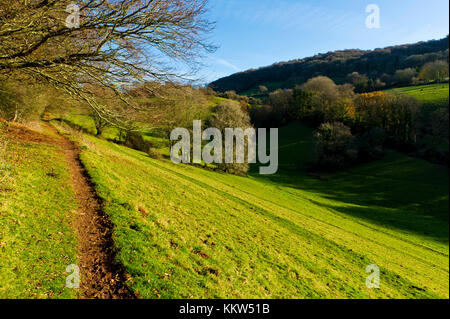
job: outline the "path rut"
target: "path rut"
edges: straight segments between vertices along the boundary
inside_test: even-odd
[[[81,278],[80,283],[80,287],[82,294],[81,298],[90,299],[133,299],[135,297],[129,288],[125,284],[126,279],[123,271],[121,267],[115,263],[115,256],[113,248],[112,233],[112,225],[109,219],[102,210],[102,201],[97,195],[86,171],[79,157],[80,151],[77,145],[66,137],[62,135],[52,126],[48,125],[51,130],[55,132],[58,136],[57,142],[61,147],[65,154],[68,165],[70,169],[72,183],[79,206],[77,210],[77,217],[74,224],[77,230],[79,239],[79,265]]]

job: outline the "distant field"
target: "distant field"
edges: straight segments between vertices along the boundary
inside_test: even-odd
[[[105,200],[105,210],[116,226],[114,236],[119,260],[130,275],[129,284],[140,297],[149,298],[440,298],[449,298],[448,187],[448,169],[392,152],[383,160],[359,166],[349,171],[318,180],[300,173],[281,171],[278,175],[263,177],[257,175],[247,178],[212,172],[189,166],[151,159],[146,154],[86,135],[83,144],[82,160],[93,180],[99,195]],[[369,290],[365,287],[366,267],[371,263],[381,267],[381,288]],[[303,141],[281,141],[281,147],[291,145],[290,150],[305,147]],[[287,130],[302,130],[294,125]]]
[[[396,94],[404,94],[412,96],[416,98],[420,101],[426,106],[437,108],[438,107],[449,107],[449,83],[444,83],[442,84],[438,84],[419,86],[413,86],[388,90],[384,91]]]

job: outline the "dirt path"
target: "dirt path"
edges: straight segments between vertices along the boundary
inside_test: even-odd
[[[58,135],[57,142],[65,153],[67,162],[70,169],[72,182],[77,199],[79,203],[78,214],[74,224],[77,229],[79,238],[79,264],[81,275],[81,284],[82,298],[93,299],[91,298],[105,299],[109,298],[116,299],[125,299],[134,298],[134,296],[124,283],[125,279],[122,271],[114,262],[114,255],[111,234],[112,225],[107,217],[102,210],[101,200],[97,195],[90,181],[90,179],[79,158],[80,151],[76,144],[64,136],[58,133],[56,129],[50,125],[47,126]]]

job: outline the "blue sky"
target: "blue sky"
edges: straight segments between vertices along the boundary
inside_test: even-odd
[[[199,74],[205,83],[236,72],[281,62],[336,50],[357,48],[362,49],[371,49],[395,45],[442,38],[449,34],[449,0],[373,0],[369,1],[355,0],[286,0],[282,1],[272,0],[210,0],[209,18],[217,22],[216,28],[211,36],[211,41],[220,47],[215,53],[208,55]],[[368,15],[365,8],[370,4],[376,4],[380,9],[380,29],[368,29],[365,22]]]

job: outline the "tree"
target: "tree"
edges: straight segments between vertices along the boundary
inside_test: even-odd
[[[436,81],[440,82],[445,78],[449,76],[449,66],[447,62],[442,60],[437,60],[439,61],[430,62],[424,65],[421,70],[419,76],[420,79],[430,81]]]
[[[293,102],[293,94],[292,90],[285,90],[279,89],[269,94],[267,102],[272,108],[272,117],[273,115],[272,123],[279,125],[284,125],[295,119],[295,112]]]
[[[271,106],[269,105],[263,105],[261,106],[252,106],[249,111],[251,119],[251,121],[255,127],[260,128],[274,127],[275,125],[273,115],[273,110]]]
[[[374,127],[368,131],[356,136],[356,141],[358,152],[358,156],[359,160],[366,161],[381,158],[384,153],[383,148],[386,137],[384,130],[378,127]]]
[[[224,101],[218,105],[215,111],[215,114],[210,122],[211,126],[220,130],[222,134],[222,138],[225,139],[225,128],[240,128],[245,131],[246,129],[253,128],[250,122],[250,116],[242,108],[239,104],[233,101]],[[219,168],[228,173],[240,174],[244,174],[248,172],[249,168],[248,157],[243,163],[239,163],[235,160],[231,163],[225,163],[224,159],[221,164],[218,164]],[[236,145],[234,145],[233,153],[234,154],[233,158],[236,159]],[[248,151],[248,141],[245,141],[245,151]],[[223,158],[225,158],[225,150],[222,151]]]
[[[18,120],[21,112],[20,107],[23,101],[19,95],[18,97],[13,90],[9,87],[4,84],[5,83],[0,82],[0,118],[10,121],[14,122]]]
[[[266,94],[268,92],[268,88],[266,86],[262,85],[260,85],[259,88],[258,87],[260,93],[262,94]]]
[[[331,123],[323,123],[315,133],[315,140],[317,159],[317,165],[322,168],[331,169],[336,169],[343,168],[351,164],[357,158],[357,151],[354,145],[354,138],[350,130],[350,128],[339,122],[335,122]]]
[[[313,122],[317,125],[324,122],[346,121],[349,117],[353,116],[354,111],[353,100],[354,95],[353,86],[349,84],[340,85],[336,85],[332,80],[327,77],[319,76],[309,80],[300,88],[303,90],[314,93],[312,97],[307,102],[311,105]]]
[[[283,88],[293,88],[304,83],[309,79],[318,75],[328,76],[337,83],[343,81],[349,73],[357,72],[366,76],[374,81],[378,78],[388,86],[390,85],[389,77],[393,75],[397,69],[411,68],[416,69],[421,67],[427,62],[438,60],[448,60],[449,52],[449,36],[443,39],[385,48],[371,51],[355,50],[342,50],[300,59],[284,62],[276,63],[269,66],[237,73],[217,80],[209,85],[219,92],[234,90],[239,94],[269,83],[283,83]],[[359,86],[356,92],[360,93]],[[387,73],[388,77],[382,75]]]
[[[108,125],[108,122],[105,120],[94,111],[94,112],[90,113],[93,118],[96,130],[96,135],[98,136],[102,135],[102,134],[104,130]]]
[[[16,122],[38,122],[41,116],[45,113],[50,113],[55,117],[60,117],[65,110],[64,109],[67,104],[66,101],[69,97],[56,91],[53,87],[49,87],[42,84],[34,83],[29,81],[25,78],[14,79],[9,79],[4,81],[0,81],[0,116],[6,120]]]
[[[197,90],[189,86],[185,86],[168,84],[161,88],[158,96],[141,96],[137,98],[142,107],[146,111],[141,116],[141,120],[162,128],[167,139],[170,140],[170,134],[172,130],[178,127],[183,127],[188,128],[192,127],[193,120],[206,120],[210,114],[210,101],[202,90]]]
[[[196,70],[198,57],[204,52],[210,52],[215,48],[206,42],[206,34],[212,30],[213,24],[206,19],[207,0],[92,0],[60,1],[52,0],[18,1],[0,0],[0,74],[9,76],[19,73],[25,74],[36,81],[47,81],[89,104],[101,118],[115,125],[119,125],[127,114],[119,114],[106,105],[99,104],[88,85],[100,85],[114,92],[126,103],[131,103],[124,95],[123,88],[133,84],[153,80],[159,82],[171,81],[185,77],[187,73],[175,68],[166,61],[175,60],[188,66],[192,72]],[[81,14],[80,24],[76,27],[66,25],[67,14],[66,9],[71,2],[78,6]]]
[[[301,120],[309,121],[310,122],[314,120],[313,107],[312,100],[313,94],[298,87],[293,90],[293,98],[296,110],[296,119]]]
[[[381,80],[382,79],[377,78],[375,81],[374,85],[374,89],[377,90],[381,90],[386,87],[386,83]]]
[[[315,93],[318,93],[328,100],[335,100],[339,97],[339,93],[338,88],[334,81],[327,77],[323,76],[320,76],[309,79],[305,84],[304,83],[301,87],[303,90]]]
[[[368,132],[373,128],[378,127],[384,130],[390,139],[396,143],[402,144],[412,142],[416,139],[415,135],[417,126],[416,119],[416,115],[420,106],[418,101],[412,97],[404,95],[394,95],[381,92],[359,94],[355,99],[356,113],[354,119],[354,130],[358,133]]]
[[[239,96],[235,91],[231,90],[230,91],[226,91],[224,94],[224,96],[228,99],[233,100],[237,100],[235,101],[239,100],[240,97]]]
[[[414,77],[418,76],[417,75],[417,71],[415,69],[411,68],[406,68],[408,69],[398,70],[396,71],[394,75],[394,81],[398,84],[411,84],[413,81]]]
[[[362,74],[360,74],[357,72],[353,72],[347,76],[348,81],[352,84],[354,85],[356,93],[357,92],[362,92],[366,91],[369,87],[369,80],[367,76]]]
[[[390,113],[389,116],[387,134],[397,143],[401,145],[404,144],[411,144],[415,142],[417,138],[416,136],[417,132],[417,117],[420,107],[420,102],[413,97],[405,95],[400,95],[398,96],[391,96],[389,102]]]

